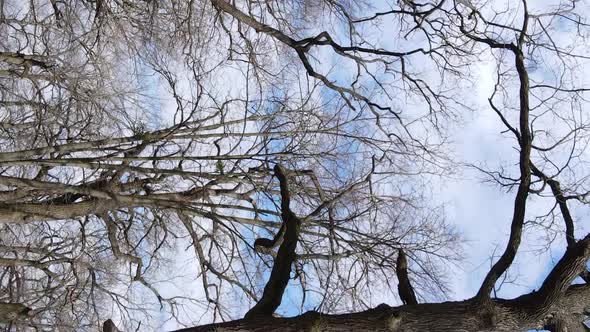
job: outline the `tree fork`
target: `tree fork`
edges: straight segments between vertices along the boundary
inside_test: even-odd
[[[280,305],[284,291],[288,284],[290,278],[291,266],[295,260],[296,256],[296,249],[301,220],[290,210],[290,194],[287,176],[287,172],[281,165],[277,164],[274,168],[274,172],[280,183],[281,207],[281,217],[283,221],[284,229],[283,241],[280,246],[276,257],[270,277],[264,289],[261,299],[245,314],[245,319],[257,318],[261,316],[271,316]]]
[[[477,297],[459,302],[429,303],[391,307],[385,304],[362,312],[336,315],[328,315],[312,312],[290,318],[276,318],[261,309],[252,314],[256,306],[247,314],[245,319],[178,330],[184,332],[227,331],[354,331],[362,330],[381,331],[452,331],[456,332],[467,331],[514,331],[543,328],[552,317],[559,317],[559,326],[566,324],[568,331],[586,332],[583,321],[590,312],[590,284],[568,286],[586,267],[587,260],[590,256],[590,234],[568,248],[563,256],[546,278],[539,290],[510,300],[500,299],[493,299],[483,302]],[[272,278],[276,268],[276,263],[267,287],[277,280]],[[279,292],[268,293],[277,296]],[[265,308],[272,308],[267,303]]]
[[[211,324],[179,330],[175,332],[204,332],[215,331],[219,332],[244,331],[279,331],[283,332],[300,331],[381,331],[385,332],[402,331],[412,332],[417,331],[467,332],[476,331],[524,331],[528,329],[540,329],[547,325],[547,319],[530,316],[523,313],[519,308],[528,306],[530,300],[526,296],[510,300],[496,299],[490,301],[497,316],[495,325],[491,325],[489,320],[481,315],[473,300],[454,302],[420,304],[408,306],[391,307],[385,304],[380,305],[375,308],[360,312],[335,315],[322,314],[315,312],[308,312],[299,316],[288,318],[266,317],[260,317],[254,320],[243,319],[221,323]],[[567,324],[569,332],[586,332],[582,322],[586,311],[590,306],[590,285],[576,285],[570,287],[562,299],[553,305],[549,310],[555,317],[559,316],[562,324]]]

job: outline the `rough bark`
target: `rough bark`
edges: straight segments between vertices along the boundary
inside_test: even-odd
[[[585,269],[590,253],[590,234],[568,248],[563,256],[545,279],[539,290],[510,300],[498,299],[481,300],[478,296],[466,301],[409,305],[394,307],[383,304],[373,309],[361,312],[336,315],[327,315],[311,312],[292,318],[274,318],[268,315],[258,315],[249,319],[209,325],[181,330],[185,332],[218,331],[357,331],[361,330],[382,331],[522,331],[530,329],[547,327],[551,324],[567,327],[567,331],[586,332],[583,322],[590,309],[590,285],[571,285],[572,281]]]
[[[451,331],[455,332],[468,331],[525,331],[529,329],[543,328],[548,320],[544,317],[540,319],[527,313],[527,309],[531,304],[531,299],[526,296],[512,300],[493,300],[494,316],[484,314],[473,300],[428,304],[419,304],[411,306],[392,307],[383,304],[373,309],[361,312],[338,315],[327,315],[311,312],[293,318],[277,318],[267,317],[254,320],[240,320],[179,330],[176,332],[235,331],[383,331]],[[549,312],[554,316],[559,316],[567,326],[569,332],[581,332],[586,331],[582,323],[586,311],[590,305],[590,286],[585,285],[571,287],[560,301],[550,308]]]

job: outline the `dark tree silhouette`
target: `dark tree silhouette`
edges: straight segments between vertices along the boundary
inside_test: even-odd
[[[417,299],[409,278],[408,273],[408,264],[406,256],[402,248],[398,249],[398,254],[396,266],[396,273],[398,280],[398,290],[401,301],[405,304],[418,304]]]

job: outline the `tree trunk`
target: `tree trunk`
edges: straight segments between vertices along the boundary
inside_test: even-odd
[[[109,319],[103,323],[103,332],[120,332],[120,330],[119,330],[111,319]]]
[[[578,285],[570,287],[561,300],[549,309],[537,310],[535,292],[512,300],[494,300],[487,305],[479,305],[472,300],[452,302],[411,305],[393,307],[383,304],[367,311],[337,315],[325,315],[313,312],[290,318],[260,318],[248,320],[243,319],[222,323],[206,325],[179,330],[176,332],[235,331],[278,331],[282,332],[299,331],[392,331],[450,331],[454,332],[469,331],[525,331],[529,329],[549,328],[550,320],[558,318],[561,324],[566,326],[568,332],[587,332],[583,322],[590,309],[590,285]]]

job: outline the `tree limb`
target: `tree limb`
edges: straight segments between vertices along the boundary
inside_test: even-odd
[[[284,228],[284,238],[279,248],[270,277],[264,289],[261,299],[246,313],[245,318],[248,319],[262,317],[270,317],[279,306],[281,302],[284,291],[290,279],[291,266],[296,257],[296,249],[300,225],[300,219],[290,210],[290,193],[286,171],[281,165],[277,164],[274,168],[274,172],[280,183],[281,205],[281,216],[283,220]]]
[[[408,265],[405,252],[401,248],[398,250],[398,254],[396,268],[396,272],[398,280],[398,290],[400,298],[404,304],[412,305],[413,304],[418,304],[415,293],[409,279],[408,274]]]

